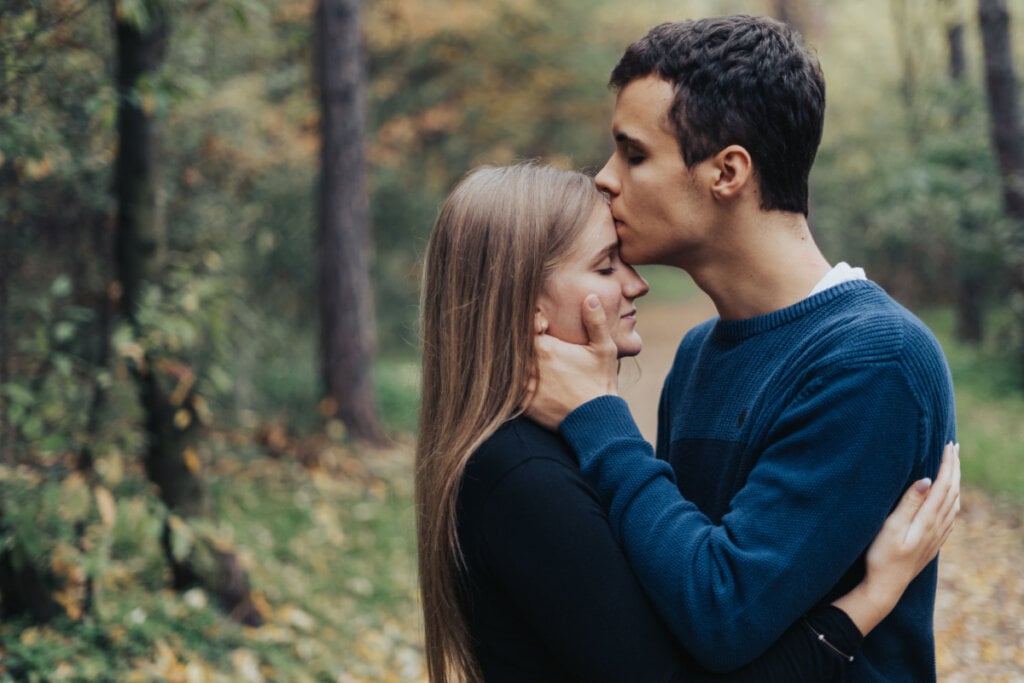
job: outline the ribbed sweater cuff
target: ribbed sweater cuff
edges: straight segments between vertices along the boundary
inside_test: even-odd
[[[617,396],[603,396],[585,403],[566,416],[559,428],[560,432],[582,458],[585,453],[591,453],[607,446],[610,440],[621,438],[644,440],[632,416],[625,400]]]

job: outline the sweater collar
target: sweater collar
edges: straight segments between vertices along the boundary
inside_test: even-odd
[[[846,296],[850,293],[871,290],[880,291],[879,286],[868,280],[850,280],[836,285],[801,300],[790,306],[762,315],[739,320],[716,320],[712,334],[715,339],[726,341],[739,341],[768,331],[787,324],[803,317]]]

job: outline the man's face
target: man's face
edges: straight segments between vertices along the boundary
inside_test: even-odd
[[[701,163],[689,170],[685,165],[668,116],[674,93],[671,83],[656,76],[649,76],[629,82],[619,93],[613,115],[612,132],[616,147],[614,153],[596,177],[597,186],[609,194],[623,260],[634,265],[659,264],[684,267],[696,256],[708,233],[710,195],[701,191],[700,176]]]

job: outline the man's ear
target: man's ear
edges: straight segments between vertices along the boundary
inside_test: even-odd
[[[712,160],[716,173],[712,187],[712,193],[717,199],[728,200],[737,197],[751,181],[754,173],[751,156],[745,148],[739,145],[730,145],[718,152]]]

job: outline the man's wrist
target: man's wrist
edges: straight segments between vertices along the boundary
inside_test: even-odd
[[[559,431],[570,440],[577,452],[601,447],[607,444],[609,435],[621,436],[643,440],[643,437],[635,422],[625,401],[620,397],[613,395],[605,395],[593,399],[582,404],[565,416],[559,426]],[[600,429],[594,429],[595,425],[600,425]]]

